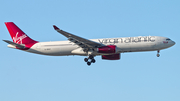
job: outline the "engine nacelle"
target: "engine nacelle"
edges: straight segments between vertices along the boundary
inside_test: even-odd
[[[100,53],[116,53],[116,46],[114,45],[106,45],[108,46],[104,46],[97,49],[97,52]]]
[[[119,60],[120,59],[120,55],[121,55],[119,52],[118,54],[106,55],[102,55],[102,59],[111,60]]]

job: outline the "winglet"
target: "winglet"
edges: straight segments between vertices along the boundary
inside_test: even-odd
[[[53,25],[53,26],[55,30],[59,30],[59,28],[57,26]]]

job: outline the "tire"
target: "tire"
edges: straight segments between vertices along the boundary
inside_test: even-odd
[[[157,54],[157,57],[160,57],[160,54]]]
[[[91,64],[91,62],[87,62],[87,65],[90,66]]]
[[[96,62],[95,59],[92,59],[91,62],[94,63]]]
[[[95,56],[91,55],[90,54],[89,59],[93,59],[94,57]]]
[[[84,61],[87,62],[88,62],[88,58],[84,58]]]

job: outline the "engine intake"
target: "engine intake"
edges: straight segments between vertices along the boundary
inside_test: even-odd
[[[100,53],[116,53],[116,46],[114,45],[106,45],[108,46],[104,46],[97,49],[97,52]]]

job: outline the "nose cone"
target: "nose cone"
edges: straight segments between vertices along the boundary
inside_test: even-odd
[[[170,41],[169,44],[170,47],[176,44],[175,43],[174,41]]]
[[[172,46],[176,44],[174,43],[176,42],[172,41]]]

